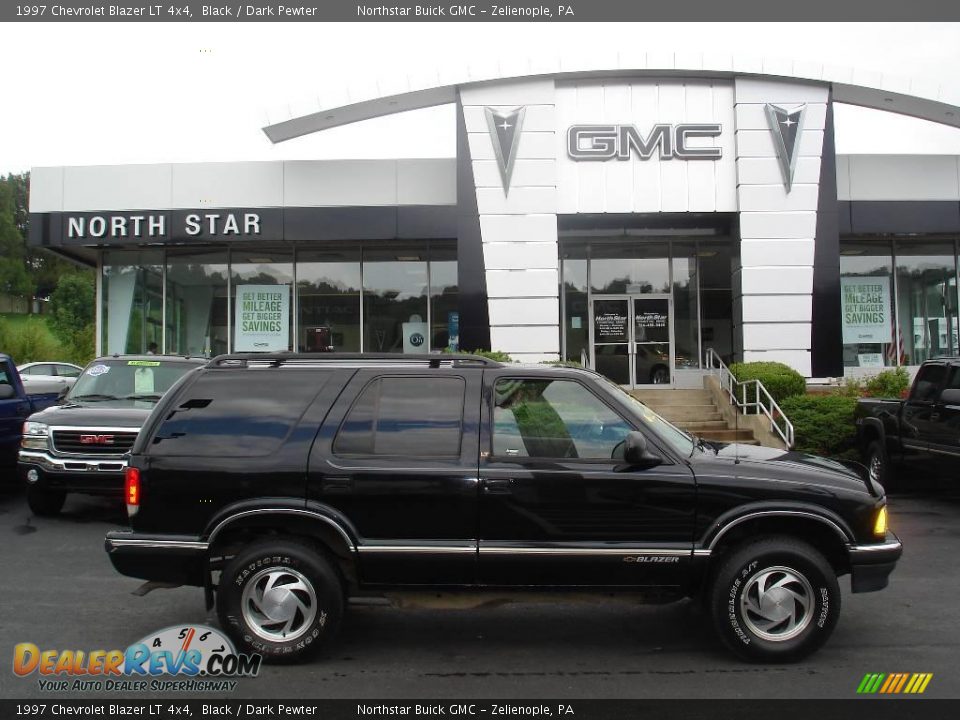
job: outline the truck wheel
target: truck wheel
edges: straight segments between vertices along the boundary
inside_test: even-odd
[[[883,486],[885,491],[889,492],[895,489],[896,485],[895,471],[890,462],[884,443],[879,440],[873,440],[868,447],[866,455],[866,464],[871,482],[876,482]]]
[[[291,539],[277,539],[258,542],[242,550],[230,561],[222,572],[217,593],[217,610],[221,624],[243,651],[261,654],[266,662],[298,662],[313,655],[328,645],[338,629],[343,614],[344,594],[338,573],[317,548]]]
[[[33,485],[27,487],[27,502],[30,509],[36,516],[43,517],[50,517],[57,516],[61,511],[64,504],[66,495],[64,492],[47,490]]]
[[[807,543],[788,537],[775,537],[742,545],[726,557],[715,574],[709,591],[710,611],[714,627],[723,643],[739,657],[752,662],[796,662],[818,649],[829,637],[839,617],[841,598],[836,574],[821,553]]]

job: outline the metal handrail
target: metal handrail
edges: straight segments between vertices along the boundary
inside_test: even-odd
[[[719,380],[721,388],[728,394],[731,403],[742,414],[765,414],[769,420],[771,431],[776,433],[784,442],[788,449],[794,447],[795,437],[794,426],[761,382],[756,379],[738,381],[712,347],[706,349],[706,369],[712,373],[719,371]],[[748,402],[748,389],[751,384],[753,388],[749,393],[754,399]],[[782,421],[783,427],[778,424],[778,420]]]

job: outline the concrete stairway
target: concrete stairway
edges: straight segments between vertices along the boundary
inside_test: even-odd
[[[754,445],[759,444],[751,430],[742,428],[736,429],[725,421],[708,391],[701,389],[638,389],[630,392],[636,397],[673,424],[704,439],[725,442],[735,442]]]

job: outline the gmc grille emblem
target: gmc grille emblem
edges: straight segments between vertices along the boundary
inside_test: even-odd
[[[81,444],[114,445],[114,435],[81,434],[80,439]]]

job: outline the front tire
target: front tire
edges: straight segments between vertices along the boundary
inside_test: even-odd
[[[289,539],[276,539],[253,544],[239,552],[227,565],[222,573],[217,594],[217,611],[221,624],[242,651],[261,654],[266,662],[297,662],[307,659],[328,646],[338,630],[343,615],[344,595],[342,583],[336,570],[317,547]]]
[[[59,515],[65,502],[66,492],[46,490],[35,485],[32,485],[27,487],[27,502],[29,507],[34,514],[39,517],[53,517]]]
[[[896,488],[896,475],[891,463],[884,443],[880,440],[873,440],[868,446],[866,454],[866,464],[871,481],[876,482],[883,486],[885,492],[890,492]]]
[[[715,574],[709,592],[709,608],[714,627],[722,642],[741,659],[753,662],[797,662],[818,649],[830,636],[840,615],[841,597],[835,572],[821,553],[805,542],[787,537],[777,537],[757,541],[736,548],[724,560]]]

